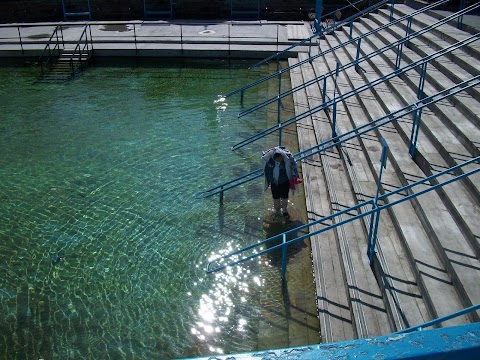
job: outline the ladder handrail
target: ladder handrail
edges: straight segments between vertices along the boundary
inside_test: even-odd
[[[292,45],[285,49],[262,60],[249,67],[248,69],[253,69],[259,66],[264,64],[273,59],[278,58],[285,53],[292,49],[312,40],[313,38],[322,36],[324,33],[336,30],[336,29],[344,24],[354,20],[362,16],[367,13],[377,9],[386,4],[390,2],[394,3],[394,0],[383,0],[351,16],[343,20],[336,23],[320,32],[315,34]],[[321,17],[331,16],[331,12]]]
[[[75,55],[78,49],[78,60],[81,64],[81,68],[83,69],[83,65],[82,56],[85,49],[86,47],[87,49],[87,54],[89,51],[89,45],[87,29],[89,29],[90,25],[88,24],[86,25],[85,25],[84,29],[76,46],[72,55],[71,56],[70,61],[72,68],[72,75],[75,76],[75,71],[73,65],[74,58],[76,57]],[[84,40],[83,46],[83,47],[80,46]],[[82,39],[85,35],[85,40]],[[93,44],[92,47],[93,49]]]
[[[351,214],[354,210],[374,204],[375,199],[370,199],[349,208],[327,216],[320,219],[300,226],[283,233],[274,236],[254,244],[218,257],[208,262],[205,268],[206,273],[211,273],[220,271],[230,266],[236,265],[273,251],[283,248],[315,235],[328,231],[356,220],[391,207],[419,196],[474,174],[480,171],[480,167],[456,176],[452,178],[425,188],[421,191],[404,196],[396,200],[379,205],[367,211],[330,225],[319,230],[313,231],[269,248],[226,264],[220,265],[211,269],[212,264],[217,263],[221,260],[238,255],[244,252],[273,241],[283,238],[292,233],[297,232],[311,226],[323,223],[345,214]],[[384,201],[390,196],[413,188],[436,178],[450,173],[464,166],[474,163],[480,163],[480,155],[469,160],[440,172],[414,182],[396,190],[380,195],[377,200]]]
[[[408,36],[386,45],[370,53],[339,67],[339,71],[342,71],[352,67],[357,66],[361,63],[405,43],[407,43],[413,39],[438,27],[447,23],[451,20],[464,15],[468,12],[477,8],[480,7],[480,3],[476,3],[467,8],[450,15],[422,29],[412,33]],[[260,109],[280,99],[290,95],[297,91],[319,82],[327,78],[336,74],[336,68],[320,76],[310,80],[302,84],[288,90],[249,108],[239,113],[237,117],[242,117]],[[332,48],[327,51],[318,54],[308,59],[302,61],[286,69],[292,69],[303,64],[326,54],[332,50],[337,50],[356,41],[361,41],[364,35],[370,35],[378,29],[374,30],[354,39],[349,40]],[[271,78],[277,76],[276,72]]]
[[[236,150],[287,126],[288,126],[329,107],[337,103],[345,101],[345,100],[377,85],[413,69],[439,57],[449,53],[480,39],[480,33],[478,33],[468,37],[449,46],[441,49],[416,61],[406,65],[402,68],[395,70],[388,74],[374,80],[337,97],[334,99],[329,100],[302,113],[257,133],[246,139],[232,146],[231,150]]]
[[[434,104],[451,96],[453,96],[469,88],[476,86],[480,84],[480,74],[470,79],[469,79],[410,104],[404,107],[337,136],[324,141],[314,146],[293,155],[296,161],[301,161],[314,155],[320,153],[349,141],[362,135],[398,120],[416,111]],[[239,186],[263,176],[263,169],[259,168],[239,177],[196,194],[196,198],[207,198],[235,187]]]
[[[50,46],[54,42],[52,38],[56,37],[55,45],[53,48],[53,52],[58,46],[58,51],[60,51],[60,44],[62,44],[64,48],[65,44],[63,36],[63,29],[62,25],[57,25],[55,28],[39,58],[38,62],[39,62],[41,66],[42,74],[44,73],[44,66],[48,65],[52,57],[52,50]],[[47,48],[48,50],[48,56],[46,61],[44,62],[43,60],[46,56]],[[58,34],[58,30],[60,30],[60,40]]]
[[[419,14],[432,9],[444,3],[452,1],[453,0],[440,0],[440,1],[433,3],[414,12],[410,14],[404,15],[404,16],[370,31],[364,34],[358,36],[334,47],[319,53],[295,64],[282,69],[278,71],[265,76],[255,81],[240,88],[230,92],[222,96],[226,98],[246,90],[278,76],[280,76],[285,72],[312,61],[319,57],[323,56],[331,52],[333,52],[345,46],[355,42],[367,36],[371,35],[399,22],[406,20]]]

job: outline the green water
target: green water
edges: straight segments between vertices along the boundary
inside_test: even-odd
[[[270,276],[278,281],[279,269],[272,267],[257,271],[254,264],[233,269],[214,275],[206,275],[203,269],[209,257],[259,240],[245,235],[245,222],[261,218],[265,210],[261,180],[226,195],[224,216],[219,219],[218,198],[196,200],[194,193],[259,167],[260,150],[275,144],[273,137],[235,153],[229,150],[231,145],[266,126],[261,119],[238,120],[235,115],[241,110],[238,98],[227,99],[228,105],[213,102],[217,95],[236,88],[259,76],[241,68],[214,69],[199,65],[171,67],[94,67],[69,84],[34,84],[40,69],[26,67],[0,68],[0,272],[0,359],[163,359],[256,350],[261,309],[258,297],[269,290],[263,287]],[[246,97],[245,106],[267,96],[265,87]]]

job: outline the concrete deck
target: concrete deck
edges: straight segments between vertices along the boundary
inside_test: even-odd
[[[243,22],[175,22],[159,21],[153,22],[133,21],[131,22],[89,22],[89,35],[92,39],[95,56],[163,56],[172,57],[185,56],[208,57],[227,57],[231,56],[247,58],[264,58],[270,54],[280,51],[306,37],[311,35],[309,23],[297,22],[269,22],[265,21]],[[0,25],[0,57],[31,57],[40,56],[57,25],[62,26],[63,38],[65,43],[70,46],[77,43],[86,24],[82,22],[68,23],[10,24]],[[297,47],[294,52],[306,50],[302,47]]]

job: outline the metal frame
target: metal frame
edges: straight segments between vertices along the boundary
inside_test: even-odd
[[[344,47],[357,41],[357,50],[355,60],[342,66],[341,70],[345,70],[353,66],[358,73],[359,69],[359,63],[370,59],[396,47],[397,47],[397,55],[395,67],[399,72],[400,68],[400,62],[403,50],[403,44],[436,28],[447,23],[463,14],[480,7],[480,3],[472,5],[468,8],[442,19],[414,33],[409,34],[409,36],[387,45],[360,58],[360,50],[361,40],[365,37],[377,31],[382,28],[375,29],[375,30],[364,34],[354,39],[345,42],[335,47],[289,67],[278,72],[278,74],[283,73],[308,62]],[[323,75],[308,81],[301,85],[295,87],[275,97],[266,100],[254,106],[239,113],[237,117],[242,117],[260,109],[276,101],[278,97],[282,98],[290,95],[297,91],[319,82],[333,75],[337,72],[333,70]],[[242,101],[244,90],[260,84],[278,75],[275,73],[274,73],[243,87],[243,88],[233,91],[225,95],[226,98],[240,92],[242,93]],[[403,19],[411,20],[410,16]],[[388,26],[392,25],[389,22]]]
[[[340,96],[334,100],[329,100],[300,114],[282,122],[275,126],[268,128],[249,137],[232,146],[231,150],[236,150],[262,138],[296,122],[314,114],[319,111],[324,110],[334,105],[334,102],[341,102],[364,91],[393,78],[403,73],[405,73],[433,60],[471,43],[480,40],[480,34],[474,34],[463,40],[439,50],[421,59],[411,63],[398,70],[395,70],[388,74],[361,86]],[[331,75],[335,72],[333,71],[327,74]],[[326,90],[324,87],[323,91],[325,94]]]
[[[415,114],[419,111],[436,103],[480,84],[480,74],[470,79],[434,94],[386,115],[335,137],[322,142],[312,147],[297,153],[293,155],[297,161],[301,161],[315,155],[326,151],[341,144],[396,121],[408,115]],[[239,186],[263,176],[263,169],[259,168],[244,175],[196,194],[196,198],[207,198],[219,194],[222,202],[224,193],[228,190]],[[415,136],[411,136],[411,143],[408,150],[416,147],[416,140]],[[416,133],[412,128],[412,134]]]
[[[349,208],[330,215],[259,242],[219,257],[207,263],[205,270],[208,273],[218,272],[228,267],[237,265],[273,251],[282,249],[282,280],[285,280],[286,268],[287,263],[286,248],[290,245],[346,224],[370,215],[375,217],[376,225],[370,226],[369,235],[369,242],[367,250],[371,267],[374,261],[375,246],[377,233],[378,221],[381,211],[424,194],[430,192],[454,182],[474,174],[480,171],[479,167],[434,185],[429,181],[454,172],[464,166],[474,163],[480,164],[480,155],[465,162],[390,192],[385,193],[381,195],[377,194],[375,199],[365,201]],[[290,240],[286,241],[286,236],[293,233],[297,233],[304,229],[310,228],[315,225],[321,225],[342,215],[355,213],[357,209],[360,209],[371,205],[372,209],[320,229],[295,238]],[[269,243],[280,238],[282,239],[282,243],[230,262],[226,264],[220,264],[225,260]],[[415,193],[411,193],[396,200],[385,202],[390,196],[400,193],[408,193],[405,191],[426,183],[430,185]],[[386,162],[387,146],[385,140],[381,140],[384,147],[382,154],[381,165],[385,166]],[[378,201],[382,201],[384,205],[378,205]],[[380,188],[381,179],[377,182]],[[219,265],[214,268],[214,263]]]

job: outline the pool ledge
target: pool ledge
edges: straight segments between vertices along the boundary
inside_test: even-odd
[[[474,323],[465,325],[429,330],[420,331],[404,334],[392,334],[375,338],[353,340],[333,343],[291,348],[260,351],[247,353],[201,357],[195,359],[212,360],[236,360],[269,359],[314,360],[340,359],[344,360],[355,359],[380,359],[384,360],[403,359],[474,359],[479,357],[480,351],[480,323]]]

